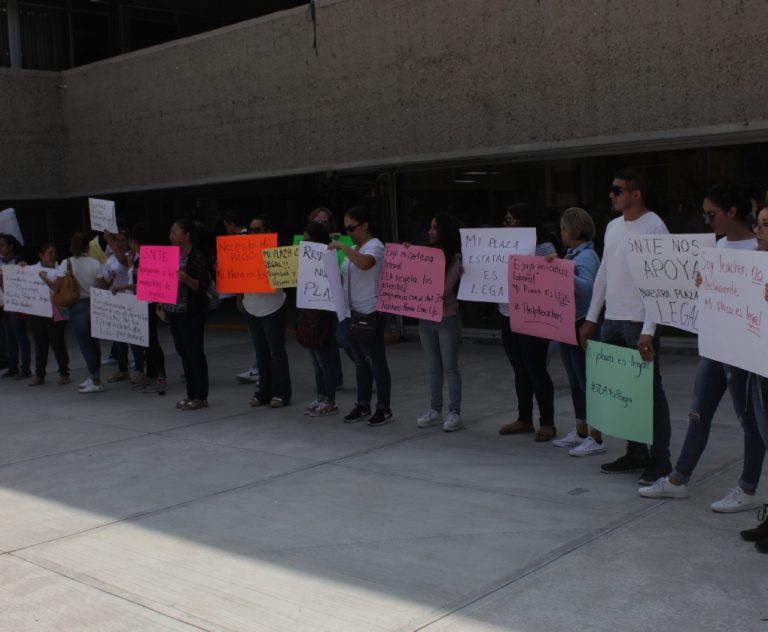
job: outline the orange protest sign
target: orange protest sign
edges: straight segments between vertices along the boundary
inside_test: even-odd
[[[272,248],[277,246],[277,233],[267,234],[248,234],[217,237],[217,250],[216,285],[219,293],[238,293],[271,292],[275,290],[270,286],[262,252],[264,248]]]

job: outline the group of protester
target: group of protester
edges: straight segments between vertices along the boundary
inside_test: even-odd
[[[639,472],[639,495],[650,498],[685,498],[689,495],[688,484],[707,443],[714,414],[727,389],[744,434],[744,465],[736,486],[710,506],[716,512],[738,512],[760,506],[755,496],[768,440],[767,379],[701,356],[696,373],[686,437],[674,467],[670,459],[670,413],[662,382],[659,330],[647,313],[630,272],[626,251],[627,236],[668,233],[660,217],[646,208],[644,176],[629,170],[616,173],[608,194],[617,217],[606,226],[602,259],[594,249],[595,223],[583,208],[569,208],[560,215],[560,238],[541,230],[536,215],[527,203],[507,207],[502,226],[537,228],[536,255],[552,260],[561,254],[574,262],[577,345],[559,344],[569,381],[576,427],[556,439],[553,384],[547,366],[549,340],[511,331],[508,303],[499,304],[503,347],[514,372],[518,418],[498,429],[501,435],[532,434],[535,442],[550,442],[578,458],[606,452],[601,433],[587,424],[585,349],[590,338],[637,350],[644,361],[653,361],[653,440],[650,446],[630,441],[623,456],[600,467],[605,474]],[[316,397],[302,412],[314,418],[339,413],[335,394],[342,382],[340,349],[354,362],[357,392],[353,407],[343,418],[347,424],[366,420],[369,426],[385,425],[394,419],[391,407],[391,379],[385,347],[385,318],[375,310],[385,246],[377,237],[373,217],[361,206],[345,212],[341,229],[352,241],[342,241],[331,210],[319,207],[310,214],[302,238],[342,253],[341,278],[350,314],[340,322],[332,311],[304,309],[299,316],[297,339],[308,351],[314,368]],[[60,385],[70,381],[64,330],[68,319],[90,375],[78,387],[82,394],[102,392],[100,343],[90,333],[90,288],[97,287],[115,292],[134,292],[141,272],[139,253],[147,235],[140,225],[129,233],[105,234],[104,264],[90,255],[92,246],[83,232],[73,235],[70,246],[71,256],[57,266],[57,251],[48,243],[39,248],[39,277],[55,291],[70,273],[80,286],[80,299],[64,313],[56,308],[52,318],[24,317],[12,312],[1,313],[8,367],[2,378],[30,379],[30,387],[45,382],[48,351],[51,347],[58,363]],[[187,395],[175,405],[184,412],[208,406],[208,368],[204,348],[204,334],[212,292],[212,268],[204,252],[196,246],[198,226],[191,219],[178,219],[171,227],[169,242],[179,247],[178,298],[174,304],[152,304],[149,310],[149,347],[132,347],[134,374],[128,371],[128,344],[112,345],[118,371],[107,382],[131,381],[142,392],[164,392],[167,387],[163,352],[157,334],[158,318],[168,322],[184,373]],[[415,420],[419,429],[440,426],[446,433],[463,429],[460,363],[461,320],[457,292],[463,269],[458,219],[440,211],[431,219],[427,241],[445,254],[443,313],[441,322],[419,320],[419,335],[430,373],[429,408]],[[253,345],[254,362],[236,378],[257,385],[250,406],[279,408],[291,404],[292,395],[289,362],[285,342],[287,308],[284,290],[238,295]],[[717,185],[705,193],[703,220],[719,238],[716,247],[768,251],[768,205],[758,209],[739,187]],[[231,211],[222,218],[227,235],[271,232],[269,217],[253,217],[247,225],[239,212]],[[741,533],[768,554],[768,521],[764,504],[758,527]],[[0,255],[3,264],[22,263],[18,241],[8,235],[0,235]],[[31,373],[27,324],[35,342],[35,375]],[[539,412],[538,429],[534,423],[534,399]],[[447,381],[448,407],[442,396]]]

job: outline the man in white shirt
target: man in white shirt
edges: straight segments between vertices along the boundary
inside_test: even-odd
[[[605,306],[605,319],[601,325],[600,338],[602,342],[630,348],[637,348],[644,361],[653,361],[654,376],[653,385],[653,444],[649,450],[644,444],[628,441],[626,454],[615,461],[602,466],[601,471],[605,473],[622,473],[642,470],[639,483],[650,484],[671,472],[669,445],[671,432],[669,408],[662,384],[658,360],[659,338],[655,325],[646,315],[641,296],[630,274],[627,256],[627,236],[633,234],[667,234],[668,230],[660,218],[646,208],[644,198],[645,184],[643,176],[636,171],[622,170],[614,177],[609,195],[614,210],[623,215],[611,221],[606,228],[604,254],[596,277],[589,311],[580,332],[581,345],[586,348],[587,342],[596,332],[601,310]]]

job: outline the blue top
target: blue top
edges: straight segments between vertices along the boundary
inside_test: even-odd
[[[574,275],[576,320],[582,319],[587,315],[592,295],[593,286],[600,263],[599,257],[595,251],[592,241],[580,243],[576,248],[569,248],[564,258],[575,262],[575,270]]]

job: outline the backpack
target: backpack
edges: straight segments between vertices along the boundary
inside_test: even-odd
[[[305,309],[300,314],[296,330],[297,340],[301,346],[310,349],[319,349],[326,345],[334,334],[335,324],[335,316],[333,312],[321,310],[309,309]]]

